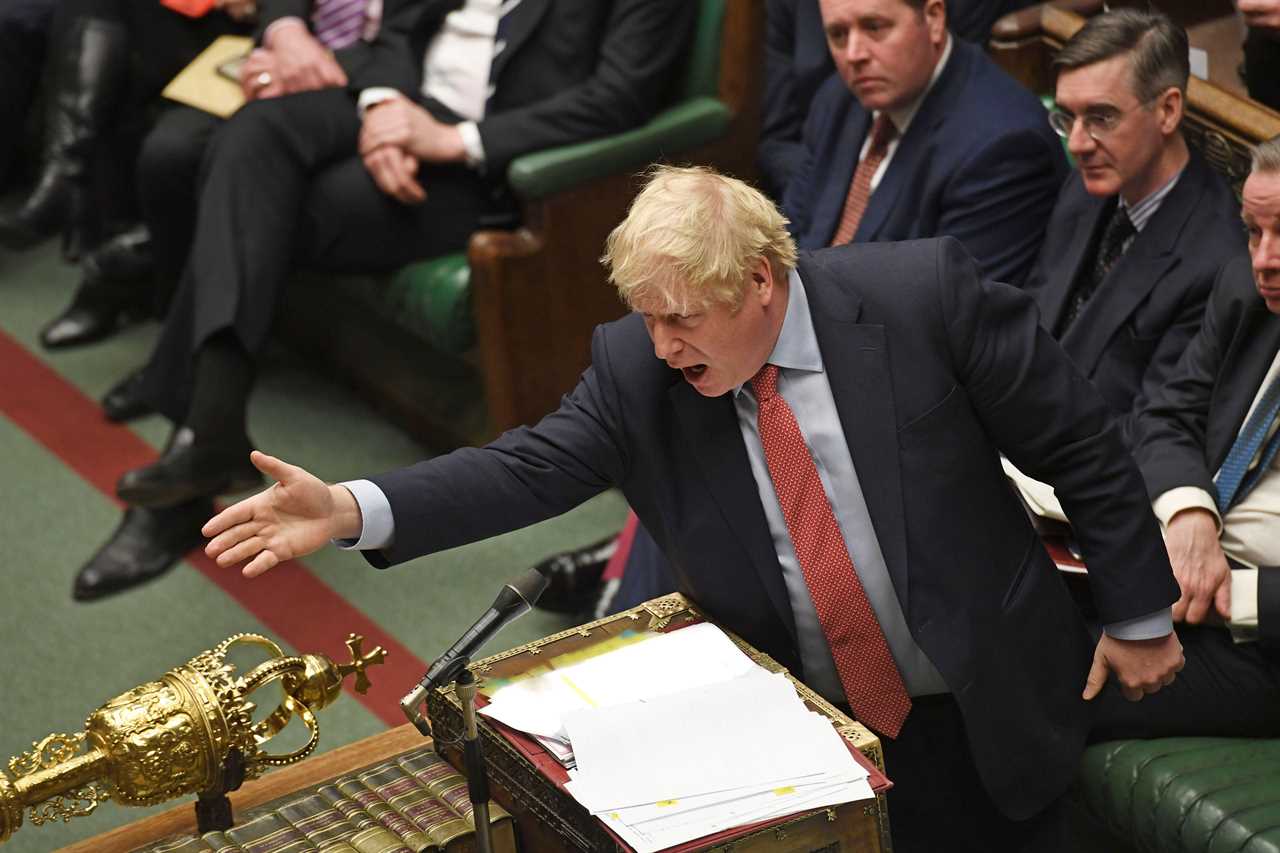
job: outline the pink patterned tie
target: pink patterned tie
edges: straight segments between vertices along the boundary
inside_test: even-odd
[[[767,464],[793,545],[850,707],[860,721],[890,738],[896,738],[911,708],[911,701],[881,628],[855,570],[812,457],[791,408],[777,390],[778,367],[767,363],[751,381],[759,406],[758,428]]]
[[[365,23],[366,0],[316,0],[311,17],[313,33],[319,41],[331,50],[339,50],[352,44],[360,37]]]
[[[872,178],[886,155],[888,146],[896,135],[896,127],[883,111],[874,121],[871,131],[871,141],[866,154],[857,166],[846,199],[839,224],[830,245],[834,246],[848,244],[855,234],[870,198]]]

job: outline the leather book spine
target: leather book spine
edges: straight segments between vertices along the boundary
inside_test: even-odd
[[[436,846],[433,840],[427,833],[423,832],[397,811],[385,800],[358,778],[348,776],[336,780],[333,786],[347,798],[355,802],[373,818],[400,838],[415,853],[432,849]]]
[[[362,829],[351,821],[330,802],[317,793],[280,805],[277,812],[303,833],[311,843],[325,853],[410,853],[402,841],[371,818],[367,818],[367,825]]]
[[[401,837],[389,829],[367,812],[359,803],[343,794],[334,784],[326,784],[317,788],[317,795],[333,806],[356,830],[349,841],[362,853],[415,853]]]
[[[458,815],[443,802],[438,799],[411,774],[395,763],[389,762],[360,774],[359,779],[420,830],[428,835],[440,850],[444,850],[451,841],[473,833],[473,824]]]
[[[318,850],[299,829],[277,813],[269,811],[260,814],[244,823],[226,830],[225,835],[247,853],[313,853]]]
[[[181,837],[168,837],[157,842],[138,849],[133,853],[212,853],[216,848],[199,836],[185,836]]]
[[[474,823],[473,806],[470,800],[466,779],[453,768],[447,761],[432,750],[424,750],[420,752],[402,755],[395,758],[402,768],[411,774],[437,798],[470,823]],[[490,802],[490,824],[495,825],[501,821],[511,819],[510,814],[498,803]]]
[[[205,843],[216,853],[245,853],[247,852],[232,839],[227,836],[225,832],[219,831],[211,831],[198,838]]]

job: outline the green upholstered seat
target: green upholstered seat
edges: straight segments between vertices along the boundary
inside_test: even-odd
[[[509,166],[508,181],[516,196],[526,203],[607,175],[639,170],[648,164],[714,140],[726,132],[732,116],[728,107],[716,97],[720,54],[719,47],[725,0],[703,0],[676,102],[639,128],[604,138],[529,154],[515,159]],[[469,272],[465,252],[408,265],[397,273],[385,287],[367,288],[355,282],[360,299],[370,304],[373,311],[417,335],[439,351],[458,355],[475,345],[475,327],[472,320]]]
[[[1106,742],[1087,749],[1078,781],[1080,795],[1090,813],[1113,834],[1130,842],[1135,850],[1177,853],[1280,853],[1280,739],[1163,738]]]

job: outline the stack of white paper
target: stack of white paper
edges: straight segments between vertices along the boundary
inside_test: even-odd
[[[648,853],[731,828],[811,808],[871,798],[866,770],[854,760],[828,720],[806,709],[786,677],[757,668],[737,678],[639,702],[572,712],[565,716],[565,726],[578,764],[567,787],[574,797],[640,853]]]
[[[784,675],[770,673],[749,659],[719,628],[706,622],[641,640],[566,666],[551,665],[550,671],[499,688],[481,713],[533,736],[570,769],[569,793],[640,853],[655,851],[734,827],[800,811],[873,797],[865,770],[852,756],[829,720],[808,710]]]
[[[567,767],[574,766],[573,752],[563,726],[563,715],[576,710],[606,707],[663,695],[734,678],[750,671],[765,671],[747,657],[717,626],[702,622],[667,634],[658,634],[581,662],[507,685],[497,690],[480,713],[531,735]]]

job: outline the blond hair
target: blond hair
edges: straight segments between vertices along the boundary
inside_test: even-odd
[[[648,174],[646,182],[630,207],[627,217],[609,235],[602,261],[610,270],[609,279],[629,308],[643,303],[648,310],[664,313],[690,313],[721,302],[736,310],[741,304],[752,266],[762,257],[770,263],[774,277],[785,276],[796,264],[796,250],[785,219],[769,199],[745,183],[703,167],[655,166]]]

